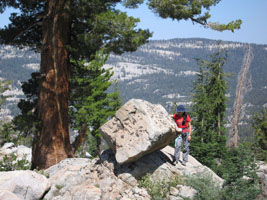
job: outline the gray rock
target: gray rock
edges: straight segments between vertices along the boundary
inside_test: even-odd
[[[0,189],[0,199],[3,200],[20,200],[20,198],[19,198],[14,194],[11,192],[7,190],[4,190]]]
[[[32,154],[32,149],[22,145],[19,145],[16,150],[15,153],[16,157],[17,155],[17,160],[25,159],[30,162],[31,162]]]
[[[138,160],[134,162],[121,165],[117,164],[114,153],[110,150],[107,150],[102,153],[101,158],[102,162],[109,163],[114,166],[114,170],[119,178],[120,177],[123,181],[127,182],[131,182],[131,184],[135,186],[140,178],[144,176],[148,173],[151,174],[152,181],[164,181],[162,180],[168,181],[175,176],[180,175],[191,176],[200,174],[211,177],[215,184],[221,187],[224,181],[211,170],[207,167],[198,162],[196,159],[189,155],[189,159],[187,165],[188,166],[178,165],[174,166],[171,162],[173,158],[174,148],[170,147],[169,145],[164,148],[144,156]]]
[[[5,143],[2,147],[1,149],[3,150],[14,147],[15,145],[16,144],[9,142],[11,143]]]
[[[169,194],[173,196],[178,196],[180,192],[179,191],[178,189],[174,187],[170,187],[170,189]]]
[[[103,163],[96,159],[91,160],[82,158],[70,158],[62,161],[46,170],[45,169],[45,173],[49,174],[49,180],[52,186],[48,193],[45,195],[44,199],[51,200],[60,200],[73,199],[77,200],[90,199],[95,200],[99,199],[107,200],[120,199],[126,196],[130,199],[144,199],[142,200],[150,199],[150,197],[143,188],[138,192],[135,191],[133,186],[125,182],[115,175],[114,170],[114,165],[107,162]]]
[[[5,156],[10,156],[12,154],[16,155],[17,157],[16,161],[20,160],[25,159],[29,162],[31,162],[32,152],[31,148],[29,148],[25,146],[22,145],[16,146],[12,143],[5,143],[1,149],[0,150],[0,160]]]
[[[262,194],[261,193],[262,199],[267,199],[267,164],[263,162],[258,162],[257,165],[260,168],[257,170],[257,174],[259,178],[261,184]]]
[[[145,190],[141,188],[139,188],[136,186],[132,188],[127,190],[122,193],[122,196],[121,200],[134,200],[132,199],[137,200],[150,200],[151,198]]]
[[[117,111],[115,117],[113,118],[102,126],[101,126],[100,130],[103,137],[111,148],[115,153],[116,160],[119,164],[123,164],[135,161],[144,156],[150,153],[165,147],[167,145],[174,140],[177,127],[173,120],[169,116],[166,110],[160,105],[154,105],[146,101],[138,99],[131,99]]]
[[[181,185],[177,185],[176,188],[177,188],[179,192],[178,192],[180,197],[186,198],[193,199],[194,197],[197,193],[197,192],[194,188],[187,186]]]
[[[19,171],[0,172],[0,189],[9,191],[14,194],[19,198],[22,199],[33,200],[40,199],[44,194],[50,187],[50,185],[46,177],[33,171],[27,170],[26,171],[18,170]]]
[[[170,200],[185,200],[181,197],[177,196],[167,195],[167,199]]]
[[[181,175],[188,176],[193,176],[201,174],[203,176],[210,176],[216,186],[221,187],[223,186],[224,180],[215,173],[209,168],[208,167],[203,165],[194,158],[193,156],[189,155],[188,160],[188,161],[186,164],[186,166],[184,166],[180,163],[175,166],[176,170],[177,168],[178,170]],[[175,149],[169,146],[168,146],[161,150],[166,156],[168,156],[170,160],[171,158],[171,156],[169,155],[173,155]],[[182,151],[180,157],[182,158]]]

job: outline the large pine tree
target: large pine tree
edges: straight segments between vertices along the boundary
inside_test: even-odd
[[[226,134],[225,121],[226,103],[227,99],[226,95],[227,89],[227,84],[226,77],[230,75],[223,72],[223,66],[226,60],[226,57],[221,50],[215,53],[210,56],[210,60],[200,60],[200,71],[197,79],[194,83],[193,106],[193,126],[195,127],[193,141],[191,146],[192,154],[204,164],[215,169],[216,165],[216,159],[220,159],[224,158],[226,151]]]
[[[69,77],[71,65],[70,60],[92,60],[97,50],[104,48],[107,52],[112,51],[116,53],[122,53],[125,51],[135,51],[139,45],[145,43],[151,34],[146,30],[135,30],[136,24],[139,20],[129,17],[125,14],[115,9],[117,3],[122,2],[129,7],[135,7],[139,4],[145,2],[142,0],[108,0],[104,1],[100,0],[93,0],[89,1],[85,0],[26,0],[0,1],[0,12],[2,13],[6,7],[13,7],[21,11],[10,16],[11,24],[0,30],[0,42],[3,44],[9,44],[21,46],[29,46],[41,52],[41,58],[39,91],[37,111],[39,120],[41,121],[40,130],[38,131],[36,141],[33,146],[32,168],[47,168],[52,165],[67,157],[74,157],[70,145],[68,115]],[[210,7],[217,4],[220,0],[207,0],[203,1],[195,0],[178,1],[174,0],[149,0],[147,3],[152,10],[164,18],[169,18],[179,20],[190,20],[215,29],[220,30],[224,29],[233,30],[240,27],[241,21],[231,22],[227,25],[220,25],[207,22],[210,16],[209,11]],[[203,14],[203,10],[208,11]]]

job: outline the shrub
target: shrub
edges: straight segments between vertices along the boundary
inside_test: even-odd
[[[184,181],[185,184],[192,187],[196,190],[197,190],[197,194],[194,196],[194,200],[212,200],[217,199],[215,200],[220,200],[221,190],[219,186],[213,181],[211,176],[208,176],[204,177],[203,175],[199,174],[196,175],[188,177],[185,178]]]
[[[171,179],[171,180],[153,181],[150,174],[146,174],[146,175],[142,177],[139,181],[139,186],[144,187],[147,191],[150,196],[151,196],[152,200],[160,200],[164,198],[166,196],[170,189],[170,187],[174,187],[180,183],[181,181],[180,177],[176,176]]]
[[[27,160],[26,160],[24,156],[24,158],[20,160],[17,160],[17,156],[14,153],[8,156],[6,154],[1,161],[0,159],[0,171],[6,171],[23,170],[27,170],[31,168],[31,163]]]
[[[225,179],[224,189],[223,187],[222,195],[223,199],[229,200],[250,199],[250,200],[255,199],[260,193],[260,187],[258,177],[256,173],[257,167],[255,163],[255,159],[252,151],[251,150],[251,145],[248,143],[241,143],[238,148],[233,148],[228,151],[227,158],[223,160],[222,167],[223,176],[221,177]]]

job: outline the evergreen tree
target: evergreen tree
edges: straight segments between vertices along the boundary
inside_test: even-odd
[[[33,145],[31,141],[36,137],[34,137],[36,133],[40,128],[40,121],[38,118],[37,112],[36,111],[39,93],[38,86],[40,78],[40,74],[39,72],[35,72],[31,74],[31,79],[30,79],[26,82],[22,82],[22,90],[26,98],[25,99],[21,99],[18,104],[18,108],[20,109],[20,114],[14,117],[13,122],[15,126],[15,130],[19,131],[21,137],[24,137],[30,140],[29,142],[29,146]]]
[[[98,52],[94,60],[88,63],[81,61],[73,65],[77,65],[72,73],[70,81],[71,88],[70,97],[70,104],[69,102],[70,110],[71,126],[73,130],[77,130],[81,132],[85,125],[87,128],[87,135],[93,135],[96,139],[98,148],[96,152],[100,153],[100,138],[99,127],[103,124],[110,118],[114,115],[115,111],[120,107],[120,100],[118,91],[107,93],[108,88],[110,87],[112,83],[111,78],[113,74],[110,69],[104,69],[103,66],[106,61],[108,56],[102,52]]]
[[[176,101],[174,101],[171,108],[171,112],[172,114],[176,113],[176,110],[177,106],[178,106]]]
[[[0,145],[5,144],[3,143],[8,142],[9,137],[10,139],[9,133],[10,132],[6,130],[10,129],[7,127],[8,122],[7,124],[4,120],[1,119],[0,122]],[[4,96],[4,92],[8,90],[9,88],[8,86],[12,83],[9,81],[0,80],[0,111],[2,111],[2,105],[3,105],[5,101],[8,96]]]
[[[213,151],[214,147],[213,138],[209,137],[214,134],[210,133],[209,122],[211,119],[211,113],[209,105],[208,96],[206,89],[207,85],[207,79],[208,73],[206,67],[207,61],[203,60],[199,60],[200,62],[200,70],[197,76],[196,80],[193,84],[194,88],[193,89],[194,93],[193,94],[193,102],[192,111],[193,109],[192,118],[192,125],[194,129],[191,146],[192,154],[194,156],[202,163],[208,166],[215,166],[215,160],[210,158],[215,158],[215,152]]]
[[[245,144],[240,144],[239,148],[235,148],[229,149],[228,154],[222,162],[221,169],[222,173],[222,177],[225,181],[223,187],[223,191],[221,195],[222,199],[230,200],[234,199],[238,200],[249,199],[257,199],[257,198],[261,191],[259,181],[257,174],[257,167],[255,163],[255,159],[251,150],[251,145],[243,143]]]
[[[139,4],[145,2],[142,0],[109,0],[105,1],[95,0],[91,1],[83,0],[57,0],[59,1],[49,0],[45,1],[39,0],[16,0],[12,1],[0,1],[0,14],[4,11],[6,7],[13,7],[21,11],[18,13],[12,14],[10,18],[11,24],[0,30],[0,42],[4,44],[11,44],[21,46],[29,46],[37,50],[41,51],[40,79],[37,109],[38,117],[41,122],[33,148],[32,163],[32,168],[47,168],[68,157],[73,157],[72,150],[70,144],[68,115],[69,79],[70,69],[75,67],[70,62],[71,58],[76,61],[82,60],[91,61],[95,54],[100,48],[104,48],[107,52],[123,53],[125,51],[135,51],[140,45],[145,43],[151,34],[148,30],[135,30],[136,24],[139,20],[127,16],[126,14],[115,9],[116,3],[122,2],[128,7],[135,7]],[[148,4],[150,8],[164,18],[170,18],[178,20],[189,19],[197,23],[219,30],[233,30],[240,27],[241,21],[230,22],[229,24],[224,26],[207,22],[210,16],[209,11],[210,7],[219,3],[219,0],[207,0],[203,1],[195,0],[186,1],[166,0],[162,1],[154,0],[149,0]],[[208,11],[202,15],[203,10]]]
[[[227,83],[225,79],[228,74],[223,73],[223,66],[227,57],[223,57],[222,52],[218,51],[210,56],[211,61],[200,60],[200,71],[197,79],[194,83],[193,93],[193,119],[192,123],[194,127],[194,137],[192,137],[192,145],[191,143],[192,154],[204,164],[214,169],[217,167],[216,160],[224,158],[226,151],[226,138],[225,119],[226,103],[227,99],[225,95],[226,95]]]
[[[63,0],[55,1],[51,0],[47,1],[19,1],[1,1],[0,8],[1,13],[7,6],[11,6],[20,10],[20,13],[10,15],[11,24],[0,31],[0,42],[6,44],[11,44],[23,47],[28,45],[41,53],[41,58],[38,101],[36,110],[38,119],[41,123],[36,135],[36,139],[33,144],[32,168],[47,168],[68,157],[73,157],[70,141],[69,130],[68,104],[69,90],[69,81],[70,69],[75,68],[69,60],[85,60],[88,62],[92,60],[97,50],[104,48],[107,53],[111,51],[118,53],[136,50],[138,46],[145,43],[151,34],[146,30],[135,29],[136,24],[139,20],[132,17],[128,17],[125,13],[115,10],[115,6],[118,1],[111,0],[107,1],[82,1]]]
[[[8,96],[5,96],[3,95],[5,91],[6,91],[10,88],[8,87],[11,83],[11,81],[8,81],[0,80],[0,112],[2,107],[2,106]]]
[[[207,121],[203,119],[207,119],[209,111],[208,103],[207,98],[207,94],[205,89],[206,81],[206,73],[203,68],[203,63],[200,66],[200,70],[198,74],[197,73],[197,78],[196,80],[193,84],[194,88],[193,89],[194,93],[193,94],[193,101],[194,103],[192,107],[193,112],[192,114],[194,118],[194,122],[193,120],[192,123],[194,126],[194,130],[199,133],[201,134],[197,135],[196,134],[197,139],[203,143],[204,141],[204,135],[203,135],[205,131]],[[204,62],[204,60],[200,61]]]
[[[260,160],[267,161],[267,110],[265,107],[261,112],[260,114],[256,113],[253,117],[253,127],[255,131],[255,142],[254,147],[256,155],[256,157]]]

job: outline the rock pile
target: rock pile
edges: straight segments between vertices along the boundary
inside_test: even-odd
[[[51,184],[51,188],[48,193],[44,197],[44,199],[63,199],[61,200],[70,199],[82,200],[87,199],[97,200],[104,199],[110,200],[117,199],[151,199],[145,189],[131,186],[123,181],[118,177],[114,173],[114,165],[110,163],[100,163],[98,159],[92,159],[94,160],[79,158],[74,158],[70,159],[66,159],[44,171],[48,174],[49,178],[48,180]]]

